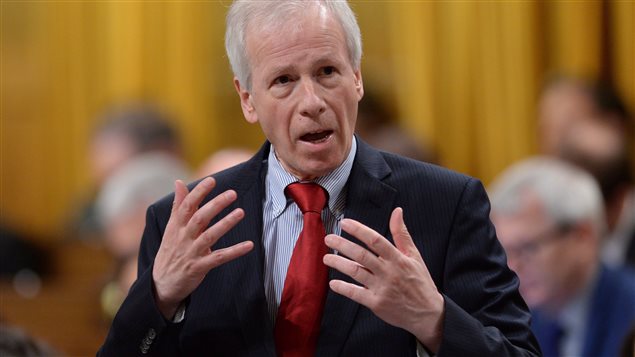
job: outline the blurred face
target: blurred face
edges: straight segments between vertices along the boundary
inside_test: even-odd
[[[317,5],[293,20],[296,26],[278,26],[270,31],[249,27],[246,37],[247,49],[251,67],[252,89],[249,93],[244,85],[234,80],[236,88],[241,98],[241,104],[246,120],[251,123],[259,122],[265,135],[275,148],[276,155],[285,169],[300,179],[308,180],[327,174],[342,163],[350,151],[357,113],[357,106],[363,95],[362,77],[359,70],[354,70],[350,62],[343,32],[339,23],[321,6]]]
[[[108,132],[97,135],[91,144],[89,155],[89,159],[93,176],[98,185],[100,184],[118,168],[129,159],[136,154],[137,150],[131,140],[126,136],[121,134]]]
[[[140,241],[145,224],[145,213],[149,202],[140,202],[135,208],[124,214],[121,214],[109,221],[105,228],[106,240],[106,244],[111,253],[116,257],[121,258],[132,256],[136,256],[138,252]]]
[[[622,148],[626,145],[623,130],[612,123],[609,119],[598,117],[591,120],[583,121],[572,127],[563,139],[563,152],[567,154],[591,159],[598,162],[615,160],[622,154]]]
[[[536,198],[528,196],[524,201],[524,207],[514,214],[494,214],[492,218],[500,241],[508,256],[508,264],[519,276],[521,294],[531,308],[539,307],[557,311],[571,295],[575,285],[570,281],[578,277],[578,260],[570,232],[560,230],[547,216],[541,204]]]
[[[539,121],[538,125],[540,146],[543,153],[553,155],[559,155],[564,138],[568,131],[579,123],[587,120],[595,112],[591,98],[574,85],[565,83],[553,87],[547,90],[541,99],[539,110]]]

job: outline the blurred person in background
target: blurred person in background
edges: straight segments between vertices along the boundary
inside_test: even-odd
[[[602,250],[602,258],[607,264],[615,266],[625,264],[635,267],[635,188],[633,178],[632,150],[635,146],[632,134],[632,120],[629,112],[621,98],[612,87],[601,83],[593,83],[569,77],[559,77],[548,84],[543,93],[540,106],[539,137],[543,153],[554,156],[575,164],[591,173],[600,185],[607,218],[608,233],[605,238]]]
[[[71,237],[87,240],[102,238],[103,228],[97,220],[94,203],[95,195],[103,183],[119,168],[131,159],[141,154],[149,152],[162,152],[177,158],[182,158],[182,144],[178,133],[172,122],[171,118],[154,105],[147,103],[135,102],[115,106],[106,111],[100,118],[99,123],[90,139],[88,154],[90,173],[94,183],[95,190],[82,205],[72,212],[70,228]]]
[[[99,224],[103,229],[106,246],[116,260],[115,277],[104,289],[102,295],[102,307],[106,317],[112,319],[136,277],[136,268],[140,242],[145,223],[146,209],[153,202],[171,192],[175,180],[190,175],[185,163],[173,155],[163,152],[155,151],[137,155],[111,173],[102,186],[98,194],[96,202],[96,214]]]
[[[213,153],[201,163],[194,173],[194,179],[200,179],[239,164],[248,160],[253,156],[254,152],[245,148],[237,147],[232,147],[219,150]]]
[[[22,329],[16,327],[0,321],[0,357],[58,357],[62,355],[46,343],[30,335]]]
[[[601,241],[606,229],[606,224],[601,191],[591,175],[576,166],[554,158],[536,157],[513,165],[497,178],[489,191],[492,203],[492,219],[495,224],[498,236],[508,256],[508,264],[519,275],[521,293],[532,310],[533,320],[532,328],[535,332],[545,356],[617,356],[623,341],[635,319],[635,277],[631,270],[607,268],[599,259]]]
[[[589,120],[596,113],[593,97],[592,84],[582,79],[564,76],[555,76],[547,81],[541,93],[538,105],[538,142],[541,153],[545,155],[560,156],[564,139],[570,129],[582,121]]]
[[[39,275],[44,275],[50,272],[50,267],[49,254],[48,250],[36,243],[37,239],[25,233],[20,233],[8,225],[4,224],[0,218],[0,279],[11,279],[17,274],[25,270],[31,271]]]

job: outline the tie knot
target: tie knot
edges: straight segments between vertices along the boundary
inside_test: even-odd
[[[296,182],[289,185],[285,188],[285,192],[293,199],[300,209],[303,214],[308,212],[321,213],[326,204],[327,198],[327,193],[323,187],[313,182],[305,183]]]

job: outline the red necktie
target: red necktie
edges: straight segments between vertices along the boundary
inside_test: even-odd
[[[326,192],[320,185],[313,183],[292,183],[284,190],[296,203],[303,214],[303,229],[294,248],[285,281],[275,327],[275,339],[278,356],[285,357],[307,357],[315,354],[327,289],[328,271],[322,260],[328,249],[324,242],[325,230],[321,217],[321,213],[326,204],[327,198]]]

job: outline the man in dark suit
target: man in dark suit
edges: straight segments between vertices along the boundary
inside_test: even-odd
[[[518,279],[506,266],[505,257],[489,220],[488,200],[479,181],[434,166],[377,151],[353,135],[359,102],[364,94],[360,69],[361,38],[355,17],[345,1],[287,1],[281,2],[235,1],[228,13],[226,44],[245,118],[251,123],[259,123],[268,140],[252,160],[188,186],[177,180],[175,193],[149,207],[139,262],[139,277],[117,315],[100,355],[152,354],[157,355],[286,356],[399,356],[433,354],[450,356],[471,355],[537,355],[539,351],[529,328],[529,312],[518,292]],[[318,200],[320,208],[306,208]]]
[[[539,157],[526,160],[511,167],[492,185],[492,217],[497,227],[501,242],[509,257],[509,264],[519,275],[521,284],[520,290],[532,310],[534,318],[532,326],[545,356],[551,357],[564,356],[617,356],[628,332],[635,323],[635,281],[632,271],[609,268],[602,264],[599,257],[602,236],[607,231],[601,190],[591,175],[575,166],[553,158]]]

